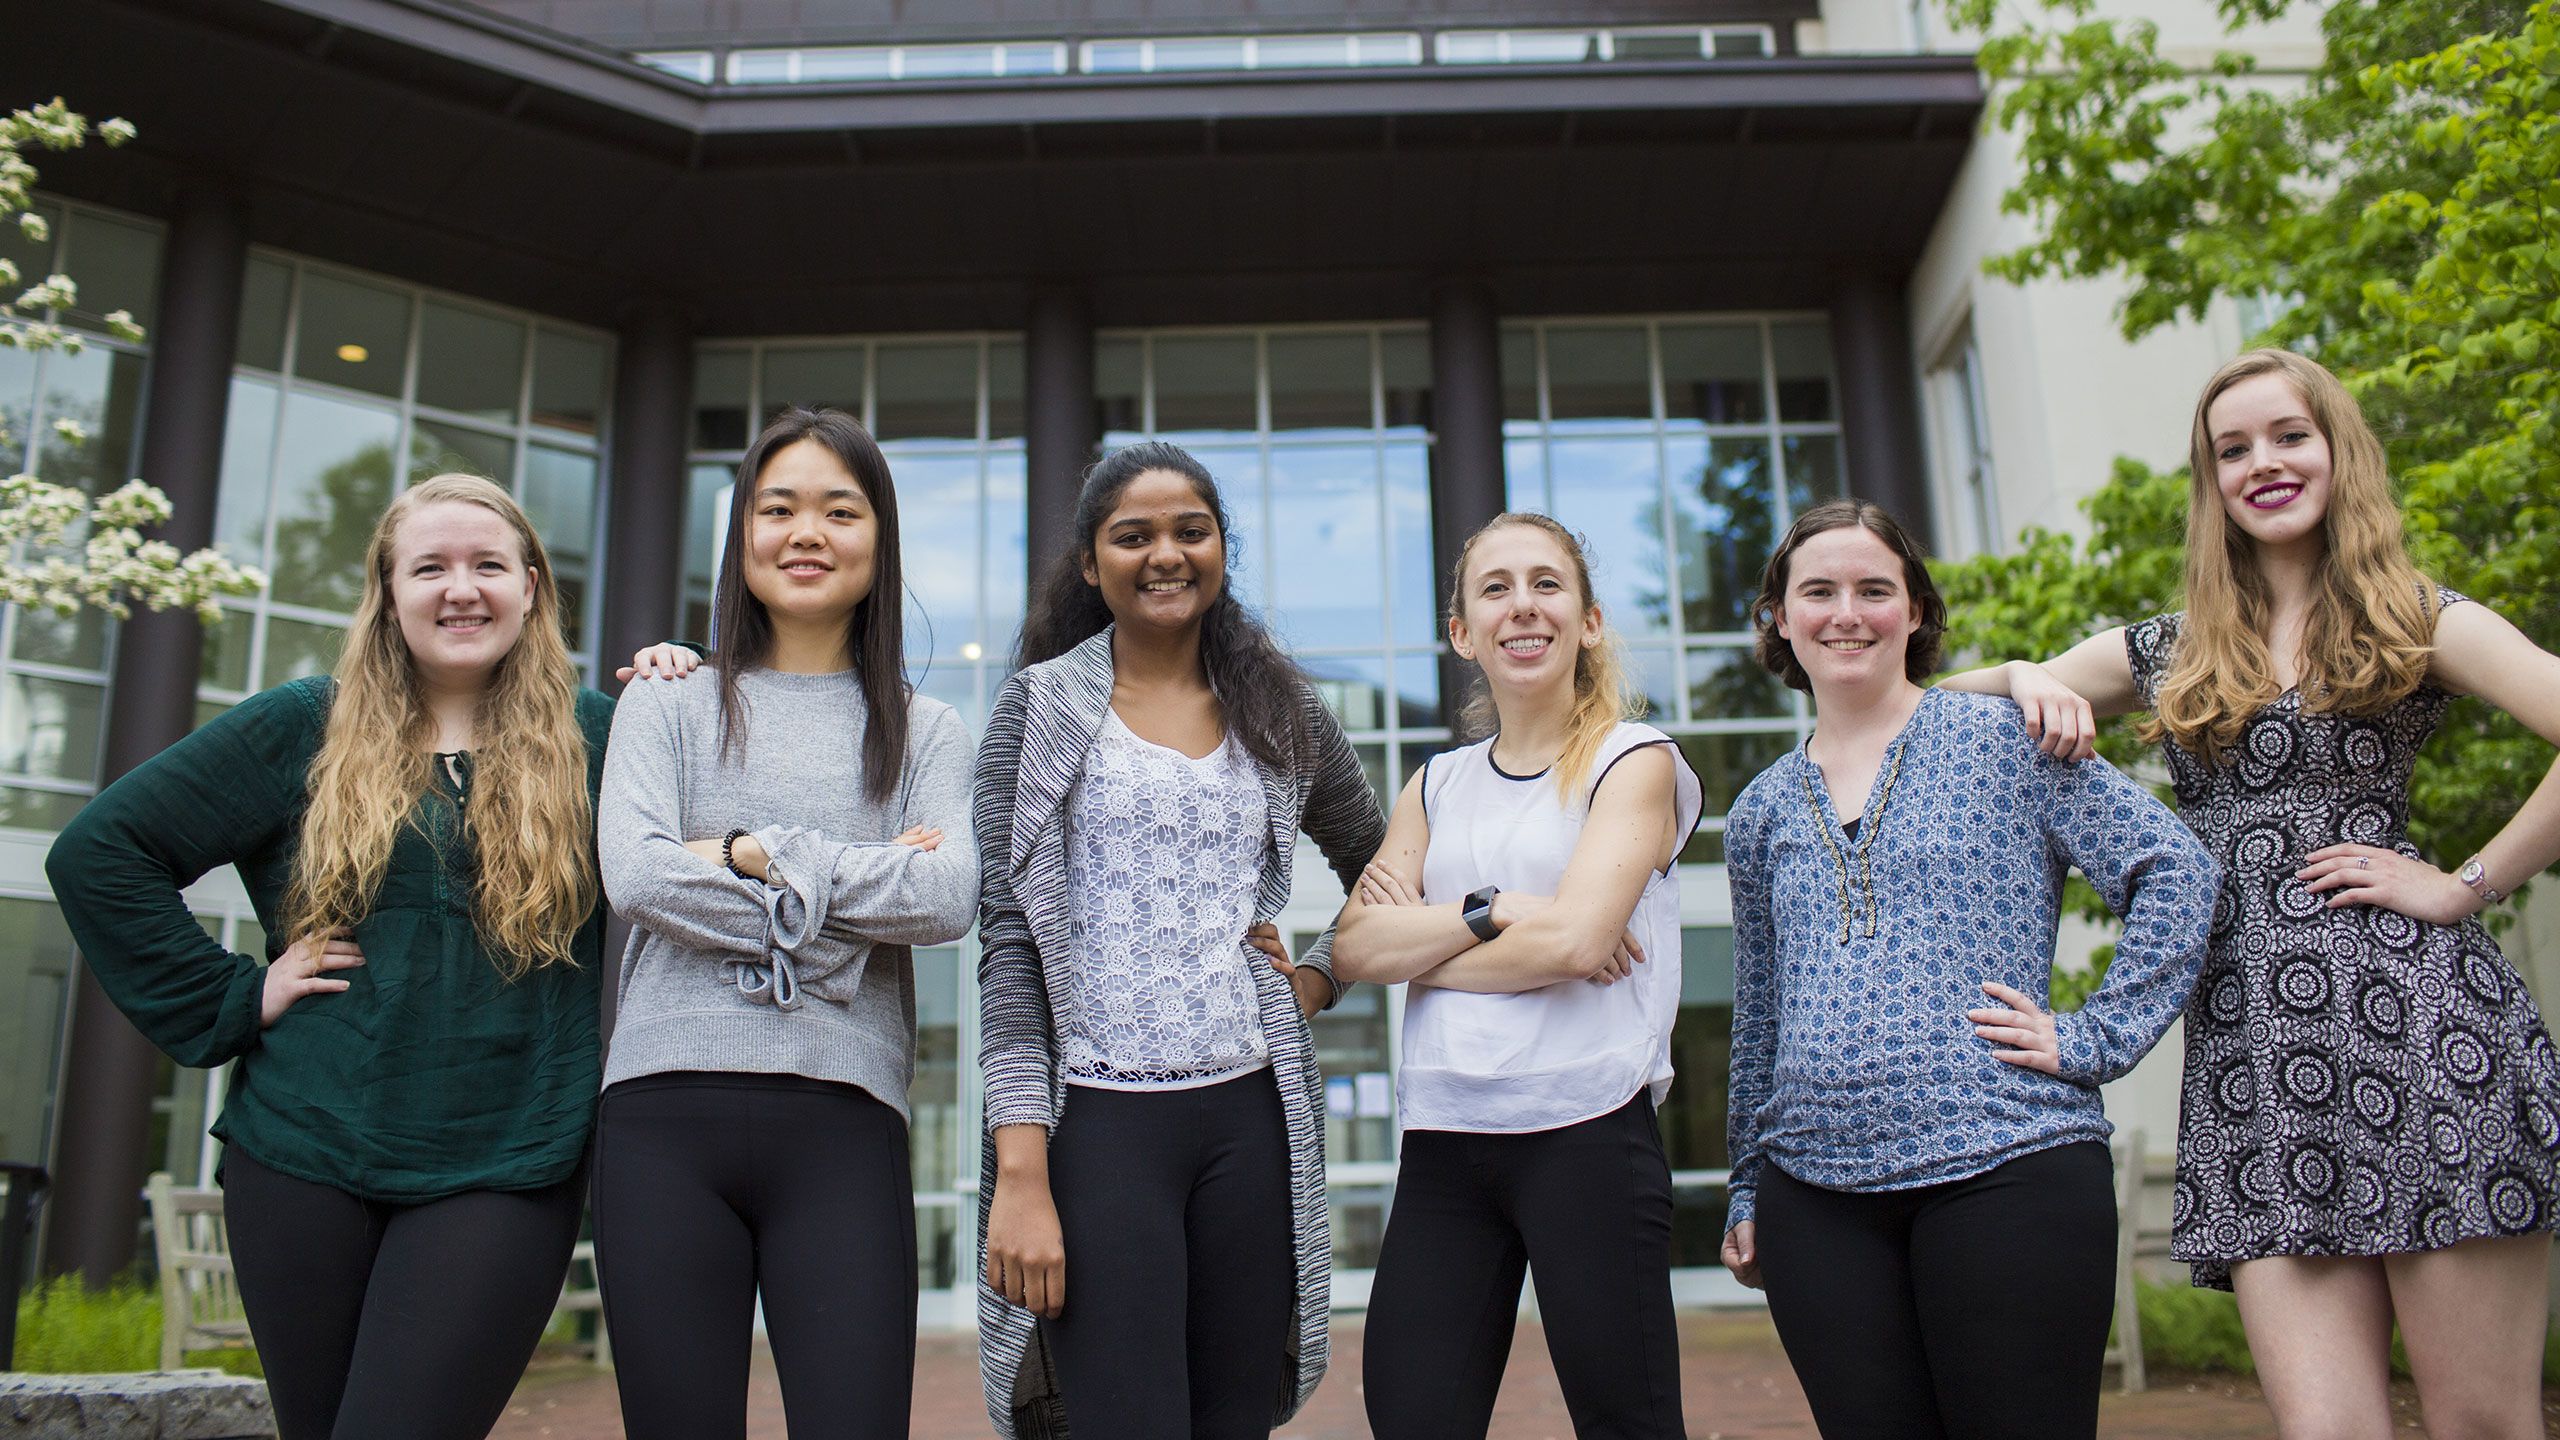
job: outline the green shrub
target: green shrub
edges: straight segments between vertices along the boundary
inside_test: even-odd
[[[2254,1366],[2234,1297],[2227,1292],[2199,1289],[2182,1284],[2158,1284],[2137,1277],[2136,1284],[2145,1359],[2152,1366],[2197,1371],[2225,1371],[2254,1376]],[[2546,1332],[2542,1378],[2547,1385],[2560,1385],[2560,1326]],[[2409,1378],[2410,1370],[2404,1346],[2395,1331],[2391,1347],[2391,1370],[2396,1377]]]
[[[104,1291],[91,1291],[75,1276],[60,1276],[27,1290],[19,1297],[14,1369],[42,1373],[111,1373],[155,1370],[159,1365],[162,1313],[156,1288],[138,1281],[124,1280]],[[242,1348],[186,1353],[185,1363],[254,1377],[263,1375],[254,1351]]]

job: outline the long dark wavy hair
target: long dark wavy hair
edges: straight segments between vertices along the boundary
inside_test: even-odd
[[[1229,512],[1209,470],[1189,452],[1166,442],[1144,442],[1110,452],[1087,471],[1077,502],[1070,546],[1053,561],[1033,594],[1019,638],[1015,664],[1018,670],[1061,655],[1104,629],[1114,618],[1097,587],[1083,577],[1098,535],[1132,482],[1146,472],[1162,470],[1183,476],[1216,520],[1225,561],[1225,579],[1202,621],[1200,647],[1203,670],[1228,724],[1257,762],[1276,773],[1293,773],[1302,744],[1300,709],[1305,677],[1261,623],[1233,594],[1239,548]]]
[[[729,509],[726,544],[713,595],[723,754],[742,743],[747,717],[738,677],[745,669],[770,662],[776,637],[768,610],[747,585],[743,573],[748,527],[760,473],[775,453],[802,440],[814,441],[829,450],[856,480],[870,504],[875,520],[872,585],[846,621],[845,652],[860,682],[868,711],[863,741],[864,792],[873,803],[884,803],[896,793],[908,741],[910,692],[903,657],[903,586],[896,496],[886,458],[858,420],[843,411],[792,406],[779,413],[758,436],[740,463]]]

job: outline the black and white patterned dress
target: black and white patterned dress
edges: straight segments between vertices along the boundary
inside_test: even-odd
[[[2418,857],[2404,830],[2413,762],[2450,701],[2447,692],[2427,684],[2376,716],[2307,713],[2289,690],[2253,717],[2238,748],[2214,767],[2174,744],[2163,746],[2184,818],[2226,868],[2205,972],[2187,1008],[2172,1253],[2190,1264],[2195,1285],[2229,1289],[2232,1264],[2268,1255],[2377,1256],[2442,1248],[2466,1239],[2537,1232],[2560,1224],[2560,1061],[2530,993],[2476,918],[2441,927],[2374,904],[2331,908],[2293,877],[2309,853],[2340,842],[2388,847]],[[2147,705],[2168,666],[2183,616],[2164,615],[2127,631],[2130,671]]]

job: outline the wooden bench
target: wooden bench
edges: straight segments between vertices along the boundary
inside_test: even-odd
[[[186,1352],[249,1346],[253,1343],[235,1280],[220,1188],[178,1187],[164,1171],[151,1176],[147,1190],[157,1253],[163,1316],[160,1369],[178,1370]],[[577,1243],[555,1313],[595,1314],[595,1338],[590,1348],[596,1365],[611,1368],[610,1348],[603,1317],[592,1240]]]
[[[220,1189],[177,1187],[168,1172],[151,1175],[147,1191],[155,1240],[163,1318],[159,1365],[163,1371],[180,1369],[185,1352],[251,1346],[250,1333],[233,1272]]]

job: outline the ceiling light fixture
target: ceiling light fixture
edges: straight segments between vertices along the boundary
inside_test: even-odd
[[[355,364],[364,363],[369,357],[369,351],[363,345],[350,343],[340,345],[335,351],[337,358],[346,363]]]

